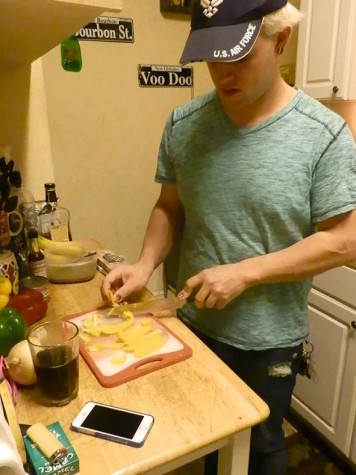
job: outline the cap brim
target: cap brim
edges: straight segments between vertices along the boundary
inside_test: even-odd
[[[236,61],[246,56],[252,49],[261,30],[263,19],[259,19],[235,25],[210,27],[191,31],[185,46],[180,62],[183,65],[192,62],[202,61],[217,62],[227,62]]]

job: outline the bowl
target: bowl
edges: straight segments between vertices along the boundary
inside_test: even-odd
[[[96,272],[97,254],[90,253],[90,255],[80,258],[75,258],[67,256],[58,256],[46,251],[44,252],[46,263],[46,267],[48,280],[53,283],[73,283],[89,281],[95,276]]]

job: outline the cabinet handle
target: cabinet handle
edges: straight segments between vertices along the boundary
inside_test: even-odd
[[[354,329],[356,329],[356,321],[352,321],[351,323],[351,327]]]
[[[336,86],[334,86],[332,90],[335,95],[339,90],[340,89]]]

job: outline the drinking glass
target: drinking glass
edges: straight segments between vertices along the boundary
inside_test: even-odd
[[[79,383],[79,329],[72,321],[49,321],[37,325],[31,329],[27,337],[29,344],[43,404],[49,406],[61,406],[68,403],[77,396]]]

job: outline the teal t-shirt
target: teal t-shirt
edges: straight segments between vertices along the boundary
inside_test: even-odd
[[[281,250],[314,233],[316,223],[356,208],[356,162],[354,141],[344,120],[299,90],[290,103],[277,114],[259,125],[248,128],[235,128],[225,113],[217,95],[214,91],[174,109],[166,125],[161,143],[155,181],[162,184],[176,184],[185,212],[185,225],[181,250],[178,289],[182,289],[187,279],[202,270],[220,264],[235,263],[247,258]],[[213,338],[239,348],[257,350],[296,345],[308,336],[307,297],[311,287],[311,280],[294,282],[260,285],[247,290],[221,310],[197,309],[193,303],[186,304],[178,314],[184,321]]]

